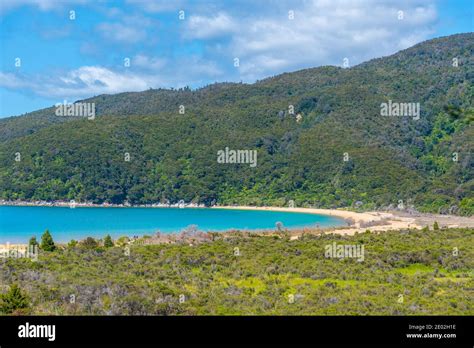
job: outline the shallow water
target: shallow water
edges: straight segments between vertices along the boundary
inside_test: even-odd
[[[342,219],[330,216],[302,213],[243,210],[235,210],[200,208],[116,208],[82,207],[71,208],[67,207],[9,206],[0,206],[0,243],[25,243],[34,234],[38,239],[45,230],[49,229],[55,241],[66,242],[72,239],[82,239],[89,236],[97,238],[101,238],[108,234],[115,238],[126,235],[130,236],[135,235],[151,234],[158,231],[165,233],[178,232],[190,225],[197,225],[200,230],[207,231],[223,231],[231,229],[251,230],[262,229],[275,229],[276,223],[281,222],[285,228],[291,228],[318,225],[322,227],[338,226],[345,225]]]

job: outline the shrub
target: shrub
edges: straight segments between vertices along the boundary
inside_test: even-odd
[[[78,242],[75,240],[71,240],[68,244],[68,248],[73,248],[77,246]]]
[[[97,241],[93,238],[91,237],[87,237],[86,239],[81,242],[81,246],[87,249],[94,249],[98,247],[99,245]]]
[[[10,314],[22,309],[25,309],[29,307],[29,300],[27,296],[23,294],[21,290],[17,284],[12,284],[8,292],[0,296],[0,313],[6,314]]]

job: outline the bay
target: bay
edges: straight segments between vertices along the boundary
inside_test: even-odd
[[[345,224],[344,220],[336,217],[303,213],[245,210],[198,208],[171,208],[111,207],[107,208],[97,207],[78,207],[74,208],[62,207],[22,206],[0,206],[0,243],[26,243],[33,234],[39,239],[45,230],[49,229],[55,241],[62,242],[67,242],[72,239],[79,240],[87,237],[102,238],[109,233],[114,239],[123,236],[128,236],[150,234],[157,232],[166,233],[178,232],[191,225],[197,225],[199,230],[206,231],[224,231],[232,229],[249,230],[276,229],[276,222],[281,222],[284,228],[295,228],[318,225],[324,227],[341,226]]]

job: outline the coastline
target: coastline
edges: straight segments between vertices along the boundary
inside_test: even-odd
[[[220,207],[211,207],[215,209],[256,210],[286,212],[303,213],[323,215],[341,218],[341,219],[348,220],[352,223],[346,227],[334,227],[324,228],[324,233],[332,233],[348,235],[352,235],[356,233],[362,233],[368,230],[375,232],[380,232],[407,228],[420,229],[424,227],[418,224],[415,218],[398,216],[389,212],[357,212],[339,209],[302,208],[276,207],[263,207],[241,206],[224,206]],[[300,235],[302,232],[297,229],[289,232],[296,236]]]
[[[0,206],[25,206],[29,207],[33,206],[46,207],[67,207],[72,208],[79,207],[112,208],[199,208],[237,210],[243,210],[266,211],[296,213],[314,214],[335,217],[346,220],[348,226],[331,227],[318,229],[310,228],[299,229],[291,228],[287,231],[294,236],[309,232],[322,233],[333,233],[345,235],[352,235],[356,233],[362,233],[368,230],[372,232],[382,232],[391,230],[410,229],[421,229],[427,226],[432,226],[435,221],[439,223],[440,227],[452,228],[461,227],[474,227],[474,217],[464,217],[452,215],[440,215],[421,213],[410,214],[405,212],[398,211],[382,212],[377,211],[359,212],[341,209],[328,209],[293,207],[272,207],[264,206],[260,207],[252,206],[215,206],[207,207],[203,204],[187,203],[182,202],[173,204],[156,203],[152,204],[132,205],[127,203],[121,204],[96,204],[89,202],[81,203],[61,201],[55,201],[51,202],[43,201],[10,201],[0,200]]]
[[[90,202],[78,202],[72,201],[68,202],[64,201],[19,201],[21,200],[14,201],[10,201],[0,200],[0,206],[25,206],[29,207],[33,206],[44,207],[67,207],[71,208],[76,207],[84,207],[107,208],[205,208],[205,204],[183,203],[168,204],[160,203],[149,204],[133,205],[128,203],[118,204],[114,204],[106,203],[98,204]]]
[[[243,210],[273,211],[278,212],[287,212],[302,213],[322,215],[330,216],[345,219],[354,219],[356,223],[359,222],[365,222],[378,221],[384,217],[388,217],[389,213],[375,212],[365,212],[361,213],[347,210],[331,209],[309,208],[301,208],[297,207],[293,208],[285,207],[265,207],[243,206],[213,206],[212,209],[220,209]]]
[[[203,204],[185,203],[180,203],[168,204],[160,203],[133,205],[127,203],[121,204],[108,204],[110,203],[97,204],[89,202],[77,202],[55,201],[51,202],[43,201],[10,201],[0,200],[0,206],[19,206],[58,207],[86,207],[109,208],[201,208],[218,209],[241,210],[250,210],[299,213],[313,214],[329,216],[345,219],[353,219],[355,223],[367,223],[381,220],[385,218],[393,217],[393,214],[382,212],[356,212],[348,210],[336,209],[305,208],[299,207],[292,208],[286,207],[271,207],[264,206],[260,207],[252,206],[215,206],[207,207]]]
[[[348,227],[330,227],[316,230],[311,228],[301,229],[289,229],[290,234],[295,238],[304,233],[332,233],[344,235],[353,235],[356,233],[363,233],[368,230],[378,233],[392,230],[413,229],[422,229],[428,226],[432,228],[435,222],[442,228],[474,228],[474,217],[420,213],[419,212],[410,214],[402,211],[378,212],[379,211],[357,212],[339,209],[300,208],[278,207],[229,206],[218,206],[210,208],[217,209],[256,210],[286,212],[305,213],[323,215],[337,217],[352,222]]]

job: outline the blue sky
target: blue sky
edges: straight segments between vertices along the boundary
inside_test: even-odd
[[[153,88],[178,88],[186,86],[197,88],[213,82],[234,81],[250,82],[285,72],[323,65],[342,65],[343,59],[348,57],[350,66],[375,57],[388,55],[430,38],[473,31],[474,1],[468,0],[369,0],[365,1],[333,0],[287,0],[193,1],[177,0],[171,1],[135,0],[113,1],[61,0],[1,0],[0,7],[0,117],[17,115],[68,100],[72,101],[104,93],[109,94]]]

